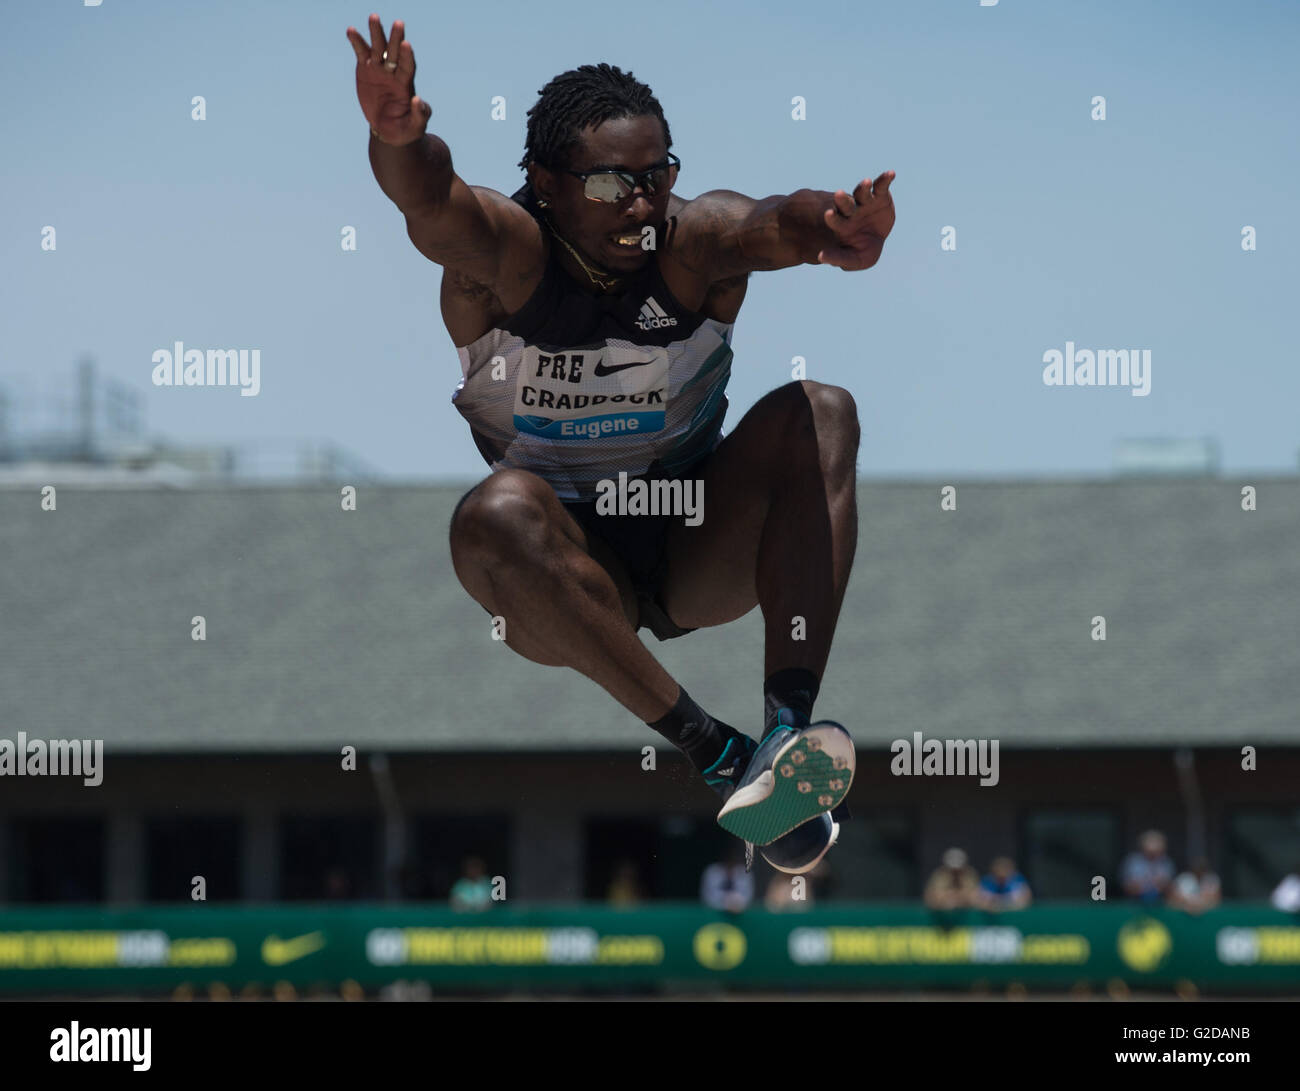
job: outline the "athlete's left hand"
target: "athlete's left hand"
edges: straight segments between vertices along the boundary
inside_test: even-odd
[[[886,171],[875,180],[865,179],[858,184],[851,197],[845,190],[837,190],[832,197],[834,207],[825,211],[824,220],[839,244],[818,251],[818,261],[849,271],[868,269],[878,261],[885,240],[895,223],[895,211],[889,187],[896,175],[894,171]]]

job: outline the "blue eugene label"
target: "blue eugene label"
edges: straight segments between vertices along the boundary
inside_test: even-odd
[[[666,348],[611,341],[606,344],[558,351],[542,350],[535,346],[525,347],[518,375],[513,420],[516,431],[549,439],[597,439],[625,434],[634,436],[660,431],[665,427],[669,363]]]

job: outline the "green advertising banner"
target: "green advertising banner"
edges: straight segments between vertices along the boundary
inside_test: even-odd
[[[972,911],[943,914],[916,907],[848,905],[777,914],[757,908],[732,916],[681,903],[626,910],[599,907],[495,908],[481,913],[455,913],[442,906],[318,905],[229,908],[45,909],[0,912],[0,991],[8,993],[167,992],[180,985],[334,987],[350,979],[369,989],[395,980],[426,981],[436,990],[674,986],[785,988],[967,987],[976,982],[1058,988],[1122,980],[1132,987],[1169,988],[1184,980],[1203,988],[1300,992],[1300,920],[1265,906],[1238,905],[1195,917],[1163,908],[1098,905],[1043,906],[998,915]]]

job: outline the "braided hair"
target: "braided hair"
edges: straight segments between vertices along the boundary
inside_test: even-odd
[[[556,76],[540,90],[538,100],[528,112],[525,151],[517,166],[526,171],[532,161],[549,169],[567,168],[570,154],[577,146],[583,129],[610,120],[654,115],[662,125],[667,149],[672,147],[670,131],[661,106],[649,87],[615,66],[601,63],[597,65],[584,65]],[[531,183],[526,182],[513,197],[536,215],[536,198]]]

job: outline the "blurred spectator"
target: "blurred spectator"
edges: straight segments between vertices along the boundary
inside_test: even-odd
[[[624,860],[617,865],[607,890],[607,901],[612,907],[634,907],[643,900],[643,894],[636,865],[632,861]]]
[[[729,848],[725,861],[708,865],[703,874],[701,880],[700,896],[703,903],[713,909],[734,913],[739,913],[746,909],[753,900],[754,890],[753,877],[745,870],[743,854],[739,841]]]
[[[929,909],[946,910],[968,907],[974,904],[979,885],[979,877],[974,868],[969,865],[966,853],[959,848],[953,847],[943,854],[941,866],[934,871],[927,882],[924,893],[925,904]]]
[[[1155,830],[1148,830],[1138,838],[1138,851],[1128,854],[1122,865],[1122,883],[1125,894],[1149,905],[1162,901],[1174,875],[1174,865],[1166,850],[1166,840],[1164,834]]]
[[[1285,912],[1300,912],[1300,864],[1292,872],[1283,878],[1271,896],[1271,902],[1274,907]]]
[[[1198,914],[1218,906],[1221,899],[1220,879],[1210,868],[1209,861],[1202,857],[1195,860],[1189,869],[1178,875],[1173,881],[1168,894],[1168,903],[1173,907],[1194,914]]]
[[[976,904],[981,908],[995,912],[1022,909],[1028,906],[1032,900],[1031,890],[1026,879],[1017,869],[1014,861],[1007,857],[998,857],[991,862],[989,874],[983,878],[976,893]]]
[[[450,905],[453,910],[462,911],[482,911],[491,908],[492,881],[486,874],[484,862],[478,856],[465,859],[462,870],[462,877],[453,884],[450,894]]]

